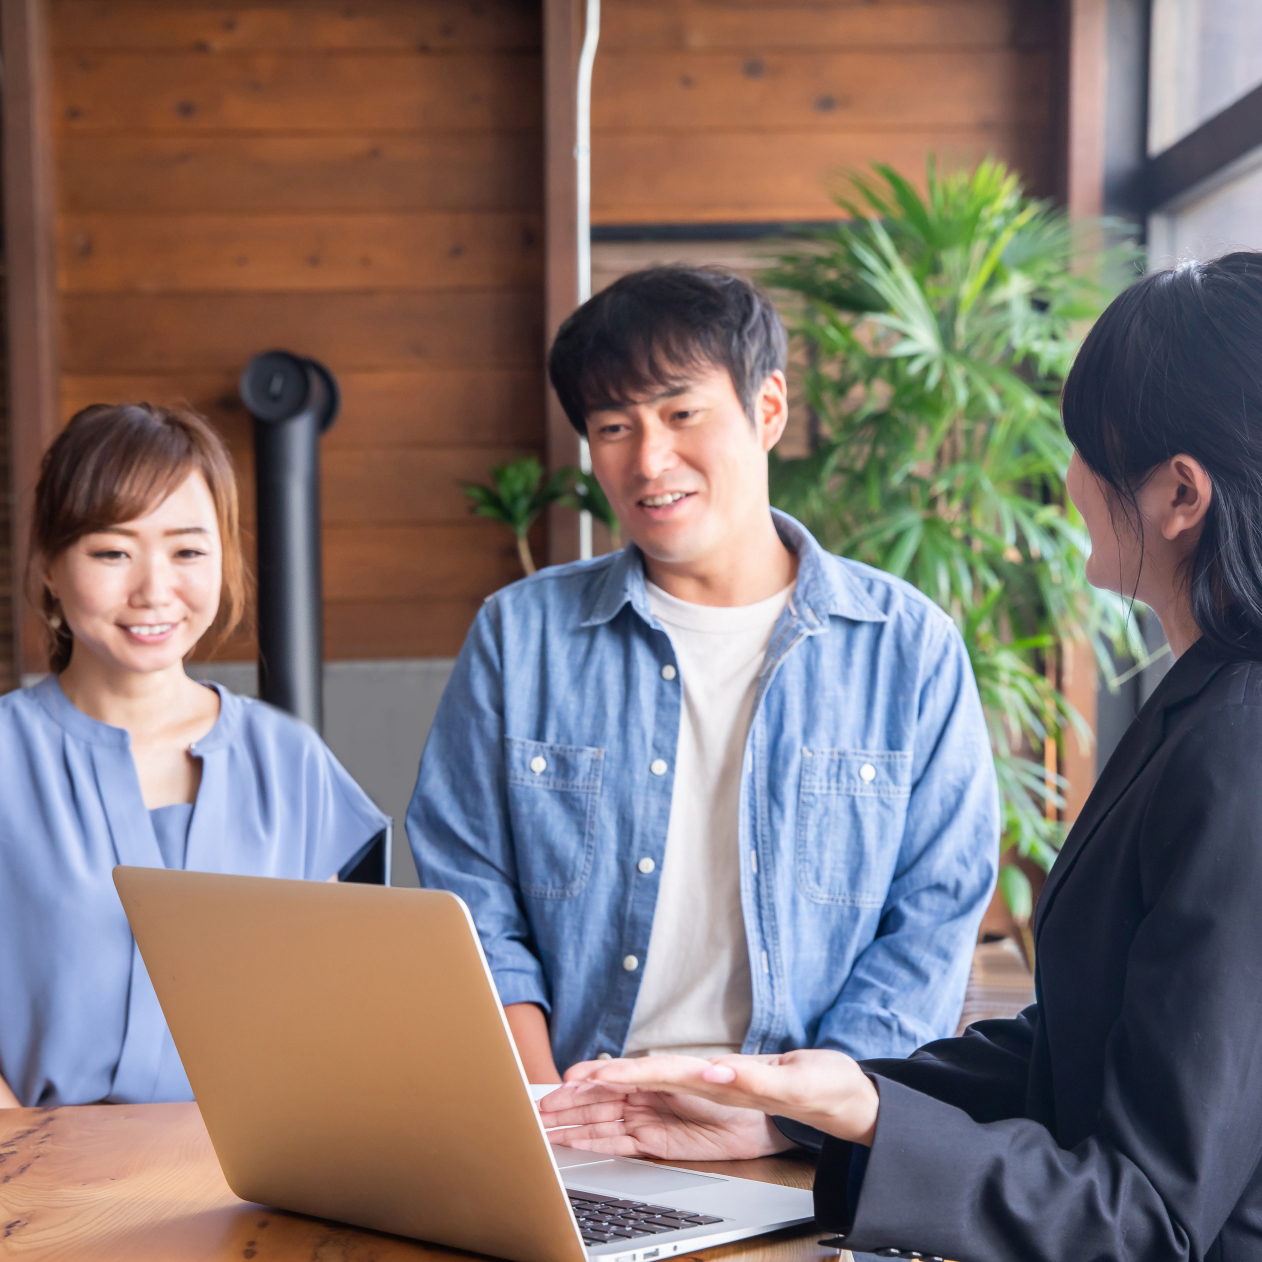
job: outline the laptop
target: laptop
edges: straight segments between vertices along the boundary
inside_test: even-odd
[[[809,1191],[551,1145],[539,1118],[469,912],[460,898],[446,892],[117,866],[115,883],[230,1189],[245,1200],[522,1262],[648,1262],[812,1220],[813,1202]]]

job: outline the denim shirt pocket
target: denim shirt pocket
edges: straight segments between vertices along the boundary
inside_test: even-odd
[[[840,906],[878,909],[884,906],[900,848],[911,788],[911,753],[898,751],[803,749],[798,803],[795,866],[799,892],[812,901]]]
[[[573,898],[584,890],[590,874],[595,840],[595,826],[603,768],[604,749],[595,747],[573,746],[505,737],[509,807],[521,890],[528,897],[551,899]]]

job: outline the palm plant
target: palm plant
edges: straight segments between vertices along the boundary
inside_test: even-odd
[[[1089,638],[1106,675],[1112,672],[1109,644],[1143,656],[1139,633],[1121,600],[1088,587],[1083,571],[1089,541],[1063,487],[1071,450],[1059,421],[1058,396],[1086,323],[1104,306],[1103,259],[1084,269],[1068,219],[1048,204],[1025,196],[1016,176],[992,160],[967,173],[940,175],[930,161],[925,197],[888,166],[854,180],[855,198],[838,200],[849,219],[816,234],[779,260],[768,281],[797,296],[794,332],[806,346],[805,395],[818,423],[813,453],[801,460],[773,460],[773,501],[802,519],[830,549],[906,578],[949,613],[963,634],[985,708],[1000,781],[1006,859],[1000,881],[1015,917],[1029,917],[1030,883],[1011,858],[1018,854],[1049,868],[1062,839],[1063,780],[1044,763],[1045,744],[1086,727],[1056,686],[1055,648],[1072,639]]]
[[[594,474],[573,467],[568,472],[571,479],[571,485],[561,498],[560,503],[575,510],[588,512],[608,529],[612,545],[615,550],[621,547],[621,525]]]
[[[463,484],[474,514],[500,521],[511,528],[515,536],[519,559],[526,575],[535,574],[536,568],[527,537],[528,531],[543,510],[563,496],[571,472],[565,469],[547,478],[538,459],[533,456],[523,456],[491,470],[491,486],[468,482]]]

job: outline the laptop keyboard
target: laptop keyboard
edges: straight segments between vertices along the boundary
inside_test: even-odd
[[[722,1218],[691,1213],[673,1208],[619,1199],[567,1189],[584,1244],[593,1245],[638,1238],[723,1222]]]

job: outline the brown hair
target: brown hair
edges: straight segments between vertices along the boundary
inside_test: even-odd
[[[60,673],[69,663],[73,647],[72,634],[42,576],[42,569],[81,537],[146,515],[194,471],[202,473],[213,499],[222,546],[222,587],[219,609],[211,631],[219,643],[239,624],[245,609],[246,575],[240,540],[238,498],[234,468],[224,443],[205,419],[194,411],[142,404],[92,405],[76,413],[44,454],[37,486],[27,580],[28,593],[42,616],[48,635],[50,671]]]

